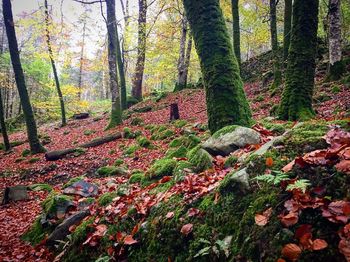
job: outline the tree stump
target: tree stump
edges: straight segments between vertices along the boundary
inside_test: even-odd
[[[170,121],[181,119],[180,118],[178,106],[178,104],[176,103],[174,103],[170,105]]]
[[[73,119],[78,120],[85,119],[90,117],[89,113],[85,112],[87,113],[78,113],[73,115]]]

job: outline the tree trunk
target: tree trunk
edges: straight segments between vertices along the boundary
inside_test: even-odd
[[[197,52],[200,59],[200,63],[206,92],[206,97],[209,129],[212,133],[226,126],[234,124],[248,126],[251,122],[251,112],[243,88],[243,84],[240,77],[239,68],[232,46],[220,5],[218,0],[183,0],[186,12],[190,25]]]
[[[281,119],[294,121],[297,120],[305,120],[311,117],[315,114],[312,108],[312,100],[314,84],[315,69],[316,63],[315,63],[317,43],[318,11],[319,0],[294,0],[293,9],[293,17],[291,38],[286,75],[286,85],[282,95],[280,107],[278,112]]]
[[[60,103],[61,115],[62,126],[66,126],[66,116],[64,102],[62,92],[61,90],[58,76],[55,62],[53,56],[53,51],[52,51],[50,35],[49,28],[49,15],[48,4],[47,0],[44,1],[45,7],[45,13],[46,33],[46,38],[48,49],[50,59],[54,76],[55,81],[56,89]]]
[[[178,71],[178,78],[177,82],[175,86],[175,90],[173,91],[179,91],[185,88],[186,88],[187,76],[185,70],[186,72],[186,45],[188,29],[188,23],[187,18],[183,14],[182,21],[182,27],[180,43],[180,49],[178,63],[177,67]]]
[[[339,80],[345,71],[345,64],[342,60],[341,36],[341,11],[340,6],[341,0],[329,0],[329,65],[328,80]]]
[[[138,51],[136,64],[135,71],[132,83],[132,96],[138,100],[142,100],[142,87],[144,71],[145,60],[146,46],[146,28],[147,6],[147,1],[145,0],[140,0],[138,1],[139,5],[139,9],[138,28],[138,46],[137,51]]]
[[[241,59],[240,40],[240,27],[239,8],[239,0],[232,0],[232,6],[233,26],[233,42],[234,52],[238,63],[240,67],[241,65]]]
[[[83,76],[84,56],[85,48],[86,28],[86,20],[84,20],[83,25],[82,45],[81,47],[80,58],[79,76],[78,81],[78,99],[81,100],[82,91],[83,79],[82,80]]]
[[[121,105],[122,109],[126,109],[127,107],[127,103],[126,86],[125,73],[124,69],[124,65],[122,57],[121,47],[119,38],[118,29],[118,25],[116,25],[116,52],[118,67],[119,77],[120,83],[120,87]]]
[[[27,128],[27,132],[30,149],[33,154],[38,153],[44,152],[45,150],[40,143],[37,133],[37,129],[32,108],[28,94],[26,86],[25,81],[23,70],[21,64],[15,30],[13,17],[12,12],[11,0],[3,0],[3,12],[9,48],[12,63],[15,75],[16,82],[20,98],[21,104],[22,105]]]
[[[4,117],[4,113],[3,102],[1,93],[1,89],[0,91],[0,125],[1,131],[3,138],[5,150],[8,151],[12,148],[11,147],[8,136],[7,131],[7,130]]]
[[[117,73],[117,66],[116,62],[117,48],[116,24],[115,7],[115,0],[109,0],[105,3],[107,3],[107,21],[108,43],[108,57],[109,71],[110,85],[112,105],[110,120],[109,124],[107,128],[112,128],[122,123],[122,113],[120,95],[118,84]]]
[[[184,81],[184,86],[187,86],[188,78],[188,74],[190,63],[192,48],[192,36],[190,32],[189,32],[187,45],[185,61],[185,66],[183,75]]]
[[[271,87],[272,95],[276,90],[281,84],[282,78],[279,60],[278,51],[278,46],[277,29],[276,8],[276,0],[270,0],[270,26],[271,40],[271,44],[273,56],[273,60],[274,79],[272,84]]]
[[[284,17],[284,28],[283,51],[283,55],[284,61],[287,60],[289,47],[290,45],[290,40],[292,24],[292,0],[285,0]]]

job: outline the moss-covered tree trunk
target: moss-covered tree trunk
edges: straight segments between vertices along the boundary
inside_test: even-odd
[[[287,60],[289,47],[290,45],[290,40],[292,24],[292,0],[285,0],[284,15],[284,26],[283,45],[283,56],[284,60]]]
[[[23,71],[20,59],[17,40],[15,30],[14,22],[12,12],[11,0],[3,0],[3,14],[9,47],[10,54],[16,82],[18,91],[19,92],[20,100],[22,106],[27,129],[28,141],[29,141],[30,149],[33,154],[38,153],[44,152],[45,150],[42,146],[38,138],[37,131],[36,123],[34,117],[34,115],[27,90]]]
[[[126,109],[127,107],[127,103],[126,84],[125,75],[124,64],[122,56],[122,54],[120,42],[118,31],[118,25],[116,25],[116,52],[118,67],[119,77],[120,83],[120,87],[121,105],[122,109]]]
[[[283,92],[278,114],[281,119],[290,120],[304,120],[313,116],[314,112],[312,108],[312,100],[314,84],[315,68],[316,64],[315,63],[317,43],[318,11],[319,0],[294,0],[293,9],[293,17],[291,38],[286,75],[286,84]]]
[[[146,28],[147,6],[147,0],[138,0],[139,6],[138,30],[138,42],[137,53],[138,51],[136,65],[132,83],[132,96],[138,100],[142,100],[142,85],[143,81],[144,69],[146,53]]]
[[[241,58],[240,39],[240,27],[239,8],[239,0],[232,0],[232,6],[233,26],[233,42],[234,52],[238,63],[240,67],[241,64]]]
[[[345,64],[342,60],[342,45],[341,41],[342,37],[341,32],[341,11],[340,0],[329,0],[329,65],[328,80],[336,80],[340,79],[342,75],[345,71]]]
[[[3,102],[1,93],[1,89],[0,92],[0,124],[1,132],[3,137],[4,147],[6,151],[8,151],[12,148],[11,147],[8,136],[7,132],[6,123],[5,125],[4,111]]]
[[[243,88],[243,84],[240,77],[239,68],[232,46],[221,8],[220,9],[219,0],[183,0],[184,5],[189,22],[198,55],[200,59],[200,63],[206,92],[206,97],[209,128],[211,132],[215,132],[225,126],[235,124],[246,126],[250,124],[251,118],[251,112]]]
[[[115,4],[115,0],[106,0],[107,8],[107,21],[108,43],[108,53],[109,75],[110,87],[111,93],[112,107],[109,125],[107,128],[112,128],[122,123],[122,112],[121,105],[120,94],[118,86],[117,69],[117,56],[116,58],[117,50],[117,46],[116,42],[117,40],[116,31],[117,33],[116,27]]]
[[[277,1],[275,0],[270,0],[270,24],[271,44],[273,56],[273,67],[274,79],[272,84],[271,87],[272,95],[276,90],[281,84],[282,78],[282,77],[279,59],[278,52],[278,43],[277,28],[276,7]]]
[[[49,27],[49,15],[48,4],[47,0],[44,1],[45,8],[45,12],[46,36],[46,40],[48,48],[49,55],[52,67],[57,92],[60,104],[61,114],[61,125],[64,126],[66,125],[66,117],[64,101],[61,89],[57,71],[55,61],[53,57],[53,53],[51,43]]]

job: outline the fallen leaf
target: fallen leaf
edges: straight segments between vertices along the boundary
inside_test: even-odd
[[[281,222],[284,226],[288,227],[294,225],[298,222],[298,217],[297,213],[291,212],[290,213],[282,217],[281,218]]]
[[[261,214],[256,214],[255,217],[255,223],[259,226],[265,226],[268,222],[268,218],[265,216]]]
[[[305,249],[313,250],[313,246],[312,235],[309,231],[309,233],[305,233],[299,240],[300,245]]]
[[[296,261],[299,257],[302,251],[300,247],[298,245],[294,244],[291,243],[284,246],[281,253],[282,253],[282,256],[292,261]]]
[[[348,262],[350,262],[350,239],[341,239],[338,246],[339,250],[345,257]]]
[[[268,167],[272,167],[274,163],[273,159],[271,157],[267,157],[269,158],[266,158],[266,166]]]
[[[190,217],[198,215],[200,212],[200,210],[195,208],[190,208],[188,211],[187,215],[189,216],[187,217]]]
[[[132,235],[129,235],[125,236],[124,240],[124,244],[127,245],[132,245],[138,242],[139,241],[134,240]]]
[[[190,224],[186,224],[183,226],[182,227],[180,232],[186,236],[190,233],[192,232],[193,228],[193,224],[189,223]]]
[[[167,219],[173,218],[174,216],[174,212],[168,212],[166,216]]]
[[[327,247],[328,245],[328,243],[324,240],[320,239],[316,239],[313,241],[312,248],[314,250],[321,250]]]
[[[311,225],[307,224],[302,224],[304,225],[300,225],[295,232],[295,237],[296,239],[300,239],[301,237],[307,233],[311,233],[312,227]]]

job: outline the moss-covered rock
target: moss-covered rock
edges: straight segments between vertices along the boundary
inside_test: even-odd
[[[198,136],[194,135],[189,135],[187,136],[182,136],[178,138],[176,138],[169,143],[169,147],[171,147],[171,148],[183,146],[187,148],[187,149],[191,149],[197,145],[201,142],[201,140]]]
[[[34,246],[38,244],[44,239],[52,232],[53,228],[48,226],[44,227],[41,223],[41,216],[37,217],[34,222],[27,232],[24,233],[21,237],[21,239],[29,243]]]
[[[137,139],[137,142],[139,146],[146,148],[150,148],[152,145],[151,141],[147,139],[147,138],[143,136],[139,136]]]
[[[124,160],[122,159],[116,159],[114,162],[114,166],[120,166],[124,164]]]
[[[192,164],[195,172],[201,172],[211,167],[212,167],[212,163],[213,159],[209,153],[203,149],[198,145],[187,153],[187,157],[189,162]]]
[[[190,162],[181,160],[183,161],[181,161],[177,162],[176,166],[173,173],[174,173],[174,180],[177,182],[182,181],[185,176],[188,173],[186,172],[191,172],[193,168],[193,166]]]
[[[174,149],[169,149],[166,153],[165,157],[168,158],[182,158],[186,157],[188,151],[186,147],[182,146],[178,147],[180,148]]]
[[[63,185],[63,188],[66,188],[72,185],[76,182],[81,181],[79,180],[84,180],[85,177],[83,176],[78,176],[80,177],[75,177],[70,179],[67,183]]]
[[[123,137],[127,139],[134,139],[136,136],[135,135],[130,128],[126,127],[123,129]]]
[[[129,147],[125,148],[125,150],[123,152],[124,155],[128,156],[132,156],[136,151],[140,149],[141,148],[137,145],[130,145]]]
[[[106,206],[110,204],[117,195],[117,193],[115,192],[108,192],[106,193],[105,193],[98,198],[98,201],[97,201],[100,206]]]
[[[175,135],[175,132],[173,130],[167,129],[161,132],[159,132],[159,131],[155,133],[151,136],[151,140],[161,140],[169,138]]]
[[[97,174],[101,177],[116,176],[124,176],[128,174],[128,172],[124,169],[120,167],[112,166],[104,166],[106,167],[102,167],[97,170]]]
[[[233,157],[232,155],[228,157],[225,161],[224,165],[226,168],[230,167],[234,167],[235,165],[238,161],[238,157],[234,156]]]
[[[21,157],[26,157],[30,155],[31,153],[32,152],[28,149],[24,149],[21,154],[23,156]]]
[[[128,182],[132,184],[133,183],[140,183],[141,181],[145,176],[145,174],[143,173],[136,173],[134,174],[130,177]]]
[[[57,193],[53,192],[48,195],[48,196],[41,204],[43,211],[48,219],[57,218],[62,218],[70,207],[74,206],[72,201],[72,197],[65,195],[58,195]]]
[[[175,121],[174,120],[173,124],[175,127],[180,128],[184,127],[187,123],[187,121],[182,119],[180,119]]]
[[[44,191],[51,192],[53,190],[52,186],[51,186],[47,184],[35,184],[28,186],[29,189],[33,191]]]
[[[170,159],[159,159],[161,160],[157,160],[146,173],[147,177],[152,178],[150,179],[156,178],[160,178],[164,176],[169,176],[173,175],[173,170],[175,169],[176,165],[176,160]]]

